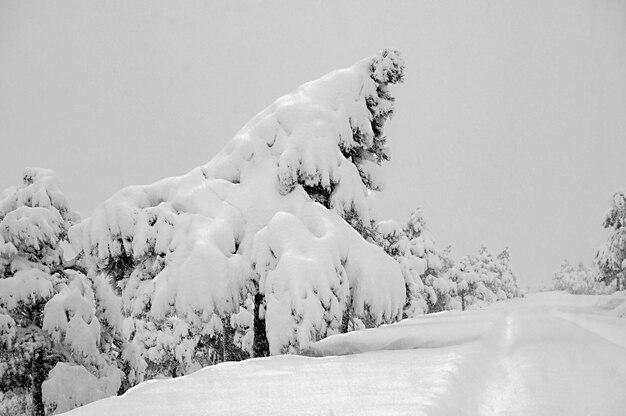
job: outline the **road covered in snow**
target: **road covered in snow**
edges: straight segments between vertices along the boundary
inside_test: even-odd
[[[525,298],[499,303],[485,310],[433,314],[374,329],[330,337],[316,344],[306,352],[308,356],[282,356],[222,364],[204,369],[186,377],[142,383],[121,396],[99,401],[67,413],[73,415],[275,415],[280,414],[319,415],[626,415],[626,319],[617,315],[626,313],[626,292],[611,296],[581,296],[552,293],[531,294]]]

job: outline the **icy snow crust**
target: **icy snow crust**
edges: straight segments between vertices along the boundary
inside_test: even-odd
[[[403,62],[394,50],[362,61],[350,68],[336,71],[281,98],[250,121],[214,159],[183,176],[165,179],[148,186],[135,186],[124,189],[98,207],[92,217],[70,230],[73,248],[84,256],[92,270],[100,263],[108,266],[98,271],[112,274],[117,264],[134,264],[131,276],[116,277],[124,287],[122,311],[135,320],[124,324],[126,335],[140,344],[138,318],[152,321],[182,319],[193,334],[221,332],[221,317],[237,313],[246,296],[258,290],[266,299],[265,317],[271,354],[294,352],[338,330],[345,310],[350,309],[354,317],[380,324],[400,318],[405,299],[404,281],[399,266],[377,246],[366,242],[341,216],[353,211],[367,225],[371,219],[369,192],[383,188],[377,158],[388,158],[376,131],[393,111],[393,99],[388,95],[387,84],[401,81]],[[304,188],[330,191],[330,200],[316,203]],[[131,347],[123,354],[141,367],[142,358]]]
[[[311,346],[310,350],[323,357],[282,356],[215,365],[182,378],[146,382],[128,391],[124,396],[106,399],[72,411],[71,416],[86,415],[256,415],[296,414],[301,415],[339,414],[344,415],[520,415],[623,415],[626,404],[623,388],[626,378],[626,325],[624,319],[616,316],[626,303],[625,292],[608,295],[571,295],[558,292],[550,292],[499,302],[481,310],[463,312],[453,311],[428,315],[373,329],[332,336]]]

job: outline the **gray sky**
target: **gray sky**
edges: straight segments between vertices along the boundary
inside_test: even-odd
[[[415,207],[422,206],[439,245],[453,244],[455,257],[477,250],[482,243],[497,252],[509,244],[515,268],[523,283],[548,279],[563,259],[590,261],[606,234],[600,224],[612,192],[626,186],[626,2],[622,1],[344,1],[336,2],[262,1],[187,2],[139,1],[0,1],[0,189],[17,184],[24,166],[55,168],[70,203],[86,217],[96,205],[124,186],[149,183],[164,177],[183,174],[214,156],[243,124],[279,96],[334,69],[347,66],[388,46],[400,49],[407,63],[406,83],[394,89],[398,111],[387,130],[394,160],[385,169],[388,186],[379,199],[381,217],[404,221]]]

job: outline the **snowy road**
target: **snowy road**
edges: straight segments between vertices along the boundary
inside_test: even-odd
[[[598,304],[599,297],[579,297],[556,294],[540,294],[522,300],[506,302],[486,310],[460,313],[456,312],[431,315],[376,329],[332,337],[316,344],[310,353],[321,357],[282,356],[214,366],[184,378],[148,382],[136,387],[120,398],[107,399],[76,410],[71,415],[274,415],[278,414],[325,415],[625,415],[626,409],[626,320],[608,315]]]
[[[566,319],[556,311],[522,309],[503,312],[494,326],[477,347],[473,355],[468,355],[453,377],[446,392],[438,403],[442,407],[433,409],[427,414],[511,415],[626,415],[626,396],[624,390],[626,383],[626,346],[616,344],[597,333]],[[615,324],[626,327],[626,323],[616,321]]]

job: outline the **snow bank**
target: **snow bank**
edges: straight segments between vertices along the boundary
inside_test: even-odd
[[[357,331],[346,334],[338,334],[317,342],[309,347],[303,354],[316,357],[337,356],[387,350],[396,350],[426,348],[440,348],[459,345],[480,339],[491,326],[491,317],[476,311],[459,312],[455,311],[448,311],[434,314],[430,314],[404,320],[396,324],[384,325],[378,328]]]

